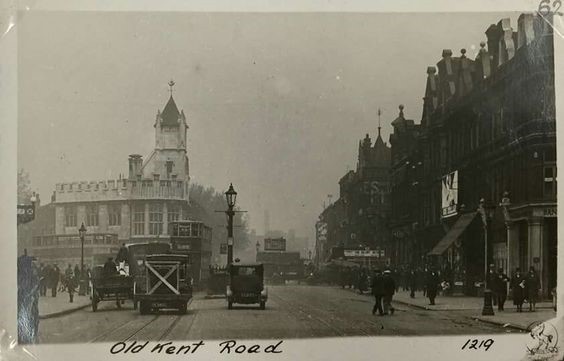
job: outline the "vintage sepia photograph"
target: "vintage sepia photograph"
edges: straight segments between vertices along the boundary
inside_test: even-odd
[[[554,37],[551,16],[534,12],[418,13],[98,12],[31,11],[18,22],[17,210],[17,271],[18,339],[20,344],[55,344],[169,340],[292,339],[361,336],[423,336],[529,334],[537,324],[556,317],[557,251],[557,180]]]

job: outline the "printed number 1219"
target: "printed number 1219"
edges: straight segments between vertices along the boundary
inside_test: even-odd
[[[487,352],[492,345],[493,345],[494,341],[493,339],[480,340],[476,339],[468,339],[466,343],[462,346],[461,350],[468,349],[468,350],[472,349],[476,350],[483,349]]]

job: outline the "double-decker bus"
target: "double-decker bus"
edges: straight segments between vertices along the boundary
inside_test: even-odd
[[[171,253],[184,254],[188,256],[189,269],[192,274],[193,282],[196,287],[205,284],[209,276],[209,267],[211,259],[211,244],[212,230],[202,222],[198,221],[184,220],[170,222],[168,228],[170,237],[171,249]]]

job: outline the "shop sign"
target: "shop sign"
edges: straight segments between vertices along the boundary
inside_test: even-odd
[[[286,251],[286,241],[284,238],[268,239],[268,238],[264,240],[264,250],[267,251]]]
[[[454,171],[442,177],[442,195],[441,200],[442,206],[442,210],[441,214],[443,218],[449,217],[457,214],[458,196],[458,171]]]
[[[377,258],[384,257],[384,250],[344,250],[344,256],[347,257],[362,257]]]
[[[543,213],[544,217],[557,217],[557,209],[558,208],[554,207],[543,208]]]

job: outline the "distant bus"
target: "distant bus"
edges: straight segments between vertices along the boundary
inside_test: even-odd
[[[209,276],[209,267],[211,260],[211,247],[212,229],[199,221],[183,220],[170,222],[168,227],[171,245],[171,252],[177,254],[182,254],[187,255],[194,284],[198,286],[207,280]]]
[[[126,244],[126,248],[128,249],[128,257],[129,275],[136,275],[141,273],[144,266],[144,258],[146,255],[159,254],[167,254],[171,252],[171,247],[170,243],[166,242],[158,241],[160,242],[150,242],[138,243]]]

